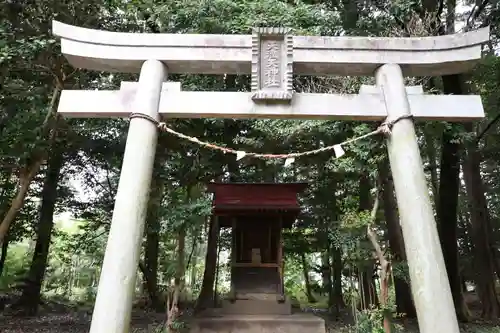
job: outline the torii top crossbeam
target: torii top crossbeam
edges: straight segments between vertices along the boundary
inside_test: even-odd
[[[169,73],[218,74],[251,74],[255,54],[256,34],[249,35],[179,34],[126,33],[94,30],[69,25],[53,20],[53,34],[61,38],[61,46],[62,52],[73,66],[92,70],[122,72],[139,72],[143,62],[149,59],[160,60],[167,66]],[[359,37],[288,36],[289,51],[293,53],[291,64],[294,74],[311,75],[373,75],[376,68],[384,64],[393,63],[401,65],[404,75],[413,76],[435,76],[465,72],[471,69],[481,55],[481,45],[489,39],[489,27],[474,31],[446,36],[399,38]],[[283,29],[284,34],[289,34],[289,30]]]

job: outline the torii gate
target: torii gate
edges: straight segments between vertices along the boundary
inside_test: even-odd
[[[479,96],[424,95],[418,88],[405,88],[403,76],[435,76],[467,72],[481,58],[481,45],[489,40],[489,27],[466,33],[435,37],[411,38],[336,37],[294,36],[285,28],[258,28],[250,35],[172,34],[117,33],[81,28],[53,21],[53,33],[61,38],[62,52],[73,66],[92,70],[122,72],[140,72],[139,83],[124,83],[119,91],[62,91],[58,112],[67,117],[128,117],[132,112],[140,115],[131,119],[110,231],[92,320],[91,333],[128,333],[135,282],[157,141],[157,127],[155,121],[165,117],[180,118],[212,117],[221,118],[290,118],[299,119],[400,120],[393,127],[387,145],[410,272],[411,284],[420,330],[424,333],[438,332],[459,333],[458,325],[413,123],[408,116],[425,120],[471,121],[485,117]],[[364,87],[359,95],[311,94],[292,92],[292,74],[313,75],[375,75],[377,87]],[[181,92],[178,83],[163,83],[168,73],[226,74],[252,74],[252,92]]]

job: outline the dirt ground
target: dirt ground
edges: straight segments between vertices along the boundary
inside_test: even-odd
[[[49,313],[34,317],[20,317],[8,316],[0,314],[0,332],[7,333],[88,333],[90,326],[90,322],[91,318],[87,311],[83,312]],[[138,310],[134,310],[132,317],[132,333],[159,333],[158,328],[164,319],[164,315]],[[462,332],[467,333],[500,333],[500,326],[483,323],[472,323],[474,324],[462,325]],[[345,324],[338,322],[327,322],[328,330],[329,333],[339,332],[349,332]],[[418,333],[413,322],[405,332]]]
[[[39,315],[31,317],[17,316],[12,311],[0,311],[0,333],[89,333],[91,318],[91,307],[87,306],[68,306],[70,305],[54,302],[48,302],[41,306]],[[143,309],[135,308],[132,313],[132,328],[131,333],[164,333],[159,330],[165,318],[165,314],[148,311]],[[339,321],[328,320],[323,311],[307,307],[304,311],[308,312],[312,312],[317,315],[325,318],[329,333],[344,333],[353,331],[348,329],[347,322],[352,322],[352,318],[347,314],[342,314]],[[464,333],[500,333],[500,322],[494,323],[489,323],[481,321],[477,321],[466,325],[461,325],[461,331]],[[418,333],[416,322],[407,322],[405,326],[404,332],[413,333]],[[469,305],[473,313],[478,317],[476,306],[472,301]],[[190,312],[186,309],[185,314]],[[190,319],[187,314],[186,319]]]
[[[48,313],[33,317],[22,317],[3,315],[0,314],[0,332],[5,333],[89,333],[91,317],[86,310],[83,312],[53,313]],[[156,332],[156,328],[160,326],[165,315],[142,311],[134,311],[132,315],[132,332],[137,333]]]

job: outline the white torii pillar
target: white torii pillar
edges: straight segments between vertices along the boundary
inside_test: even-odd
[[[157,141],[157,125],[149,119],[133,118],[130,123],[112,218],[93,314],[90,332],[95,333],[124,333],[129,331],[131,309],[134,294],[145,221]],[[158,60],[148,60],[143,63],[137,88],[133,101],[132,110],[139,112],[158,121],[159,117],[158,110],[163,82],[166,77],[166,67]]]
[[[420,332],[451,332],[456,333],[460,331],[440,242],[426,180],[414,126],[411,119],[401,119],[393,126],[392,131],[387,140],[389,158],[405,246],[410,275],[412,292],[418,319]],[[377,85],[380,89],[386,103],[388,121],[411,115],[411,111],[400,66],[396,64],[386,64],[377,69],[376,74]]]
[[[136,72],[142,67],[137,93],[131,106],[126,98],[131,94],[124,91],[106,92],[63,91],[58,111],[66,116],[93,117],[124,117],[133,112],[140,112],[157,119],[158,111],[168,117],[262,118],[381,120],[387,117],[389,121],[410,115],[415,118],[454,121],[467,121],[485,117],[479,96],[437,96],[406,92],[402,76],[430,76],[454,74],[470,70],[481,56],[481,45],[489,39],[489,28],[461,34],[421,38],[371,38],[291,36],[284,28],[259,28],[251,35],[138,34],[105,32],[71,26],[53,21],[53,33],[62,38],[61,48],[69,62],[76,67],[105,71]],[[421,333],[443,332],[459,333],[458,325],[434,218],[413,123],[407,118],[394,124],[388,143],[388,148],[410,271],[411,284]],[[131,122],[120,182],[90,333],[126,333],[129,328],[133,287],[137,266],[156,141],[155,123],[135,117]],[[252,93],[210,92],[160,92],[165,69],[160,62],[165,63],[171,73],[226,74],[252,74]],[[317,94],[295,94],[292,89],[292,74],[332,75],[371,75],[375,74],[378,88],[373,95],[373,87],[357,96]]]

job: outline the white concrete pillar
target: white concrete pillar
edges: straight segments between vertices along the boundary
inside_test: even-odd
[[[412,292],[417,313],[420,332],[425,333],[445,332],[450,333],[460,333],[437,229],[424,172],[418,144],[412,119],[403,119],[394,124],[391,134],[387,141],[389,157],[394,184],[410,274]],[[380,67],[376,72],[376,82],[385,100],[389,121],[411,114],[401,69],[398,64],[387,64]]]
[[[96,298],[90,331],[92,333],[129,333],[130,318],[140,252],[142,241],[157,141],[157,125],[149,120],[141,118],[132,118],[130,123],[110,230]],[[166,77],[166,67],[158,60],[149,60],[143,63],[140,75],[138,88],[134,97],[133,112],[141,113],[159,120],[158,110],[162,85]]]

